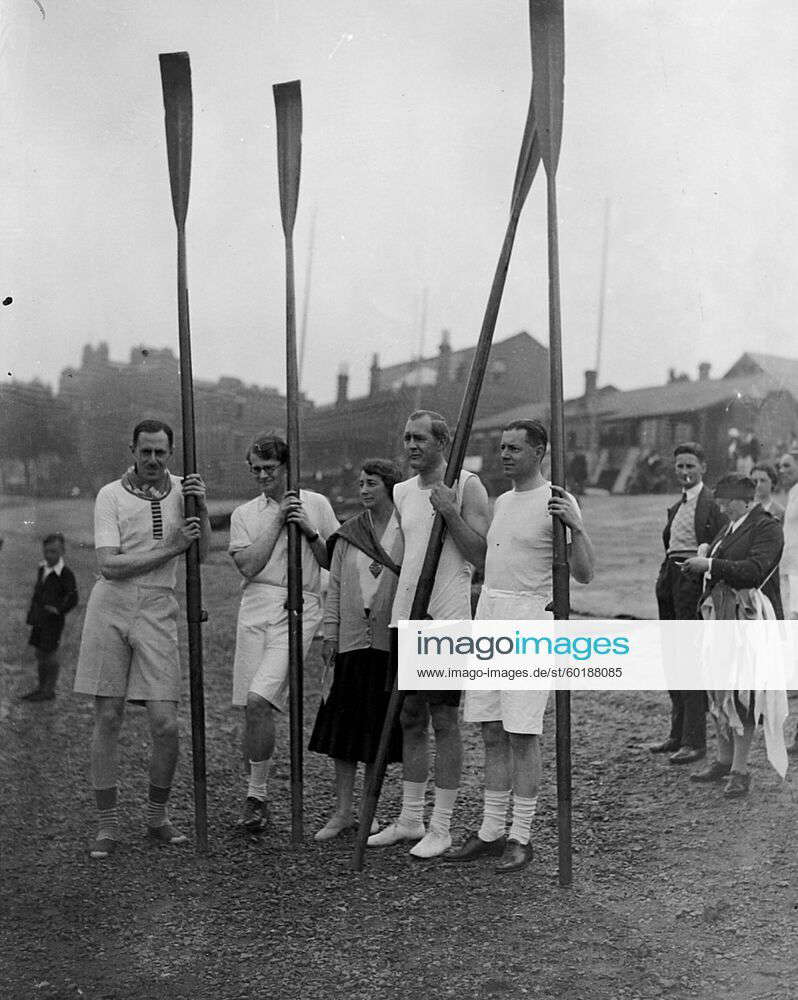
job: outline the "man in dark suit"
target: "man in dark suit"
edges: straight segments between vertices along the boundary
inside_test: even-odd
[[[688,620],[697,618],[702,578],[681,572],[682,562],[696,554],[699,545],[711,542],[728,522],[702,481],[706,468],[703,448],[697,442],[684,442],[674,449],[675,473],[682,490],[681,500],[669,508],[663,539],[666,552],[655,587],[660,620]],[[670,764],[687,764],[701,759],[706,753],[706,694],[702,691],[670,691],[671,705],[671,726],[668,739],[649,748],[654,753],[670,753]]]
[[[739,473],[731,473],[720,479],[715,490],[715,498],[730,523],[716,538],[703,554],[686,560],[681,567],[683,573],[703,582],[702,602],[709,595],[715,585],[722,582],[735,591],[757,588],[769,599],[777,619],[784,618],[780,593],[778,567],[784,542],[781,524],[754,499],[754,480]],[[747,795],[750,783],[747,761],[756,721],[753,701],[743,705],[736,691],[733,696],[735,710],[743,727],[742,733],[735,729],[730,734],[728,721],[718,717],[718,758],[704,771],[691,775],[692,781],[710,783],[727,779],[725,797],[734,798]]]

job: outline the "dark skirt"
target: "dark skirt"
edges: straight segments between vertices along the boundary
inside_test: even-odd
[[[309,749],[341,760],[369,763],[374,762],[390,695],[393,677],[390,671],[388,652],[369,648],[339,654],[336,658],[333,683],[327,701],[320,706],[309,744]],[[401,728],[397,720],[389,742],[388,763],[402,761],[402,737]]]

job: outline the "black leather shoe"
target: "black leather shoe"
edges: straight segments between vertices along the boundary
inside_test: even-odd
[[[750,786],[750,774],[731,771],[724,791],[724,797],[733,798],[743,797],[748,794]]]
[[[459,847],[451,848],[442,855],[442,861],[451,863],[466,862],[471,862],[483,857],[501,857],[505,849],[506,839],[504,835],[493,841],[485,842],[475,833],[471,833]]]
[[[38,689],[28,693],[28,694],[22,696],[21,700],[25,700],[33,702],[39,702],[43,701],[54,700],[55,696],[54,694],[40,689]]]
[[[518,871],[526,867],[532,859],[533,855],[533,851],[532,844],[523,845],[513,839],[508,839],[499,864],[495,866],[494,871],[498,874],[510,873]]]
[[[694,763],[702,759],[706,756],[706,749],[698,749],[684,746],[669,757],[669,764],[678,765]]]
[[[649,746],[650,752],[655,754],[664,753],[673,753],[680,749],[680,741],[669,738],[661,743]]]
[[[729,776],[731,769],[731,765],[715,760],[704,770],[690,775],[690,780],[694,782],[703,783],[717,783],[722,781]]]

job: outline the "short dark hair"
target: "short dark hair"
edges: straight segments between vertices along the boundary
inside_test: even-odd
[[[394,486],[403,479],[402,473],[398,465],[394,462],[388,459],[376,458],[370,458],[362,462],[361,467],[361,471],[369,475],[373,475],[379,477],[385,486],[389,494],[392,495]]]
[[[249,463],[250,454],[253,453],[263,460],[277,460],[282,466],[288,461],[289,453],[287,442],[280,436],[273,432],[261,434],[255,437],[247,449],[246,459]]]
[[[774,488],[778,486],[779,480],[779,476],[775,467],[771,463],[762,462],[754,464],[750,472],[759,471],[766,473],[770,480]]]
[[[137,445],[138,438],[141,433],[154,433],[164,432],[168,440],[169,448],[173,449],[174,435],[172,428],[163,421],[155,419],[145,419],[137,424],[133,429],[132,440],[133,448]]]
[[[65,539],[63,534],[59,532],[54,532],[45,536],[42,541],[42,546],[58,542],[62,548],[65,548]]]
[[[439,442],[444,445],[448,444],[451,439],[451,433],[448,425],[444,417],[439,412],[424,409],[420,409],[412,412],[408,418],[408,422],[422,419],[427,416],[430,420],[432,436]]]
[[[525,431],[527,442],[533,446],[537,446],[542,445],[545,451],[548,445],[548,436],[547,431],[544,425],[541,421],[534,419],[520,419],[511,421],[502,428],[502,431],[519,430]]]
[[[699,443],[692,441],[687,441],[676,445],[673,452],[674,459],[681,454],[693,454],[701,463],[705,462],[705,453],[703,448]]]

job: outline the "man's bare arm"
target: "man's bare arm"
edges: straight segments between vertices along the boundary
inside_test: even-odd
[[[164,565],[187,549],[192,542],[201,539],[201,520],[197,517],[186,519],[183,525],[175,528],[165,541],[163,546],[145,553],[124,553],[117,547],[100,547],[96,551],[100,573],[105,579],[114,580],[130,579]]]
[[[441,513],[458,550],[464,558],[478,569],[483,569],[486,551],[486,538],[489,522],[488,498],[485,487],[477,477],[469,477],[464,487],[461,508],[458,513],[456,502],[456,491],[440,484],[433,487],[430,498],[433,507]]]

